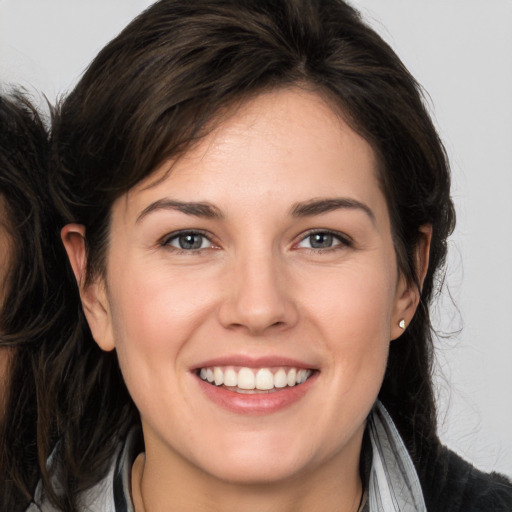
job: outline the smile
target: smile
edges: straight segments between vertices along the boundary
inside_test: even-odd
[[[200,368],[197,373],[200,379],[213,385],[218,387],[222,387],[238,393],[247,393],[270,392],[297,386],[306,382],[313,372],[313,370],[300,368],[262,368],[234,367],[230,366],[224,367],[217,366]]]

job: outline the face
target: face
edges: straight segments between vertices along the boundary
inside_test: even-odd
[[[81,292],[94,337],[105,351],[116,348],[125,381],[142,417],[147,458],[177,468],[193,468],[216,478],[234,482],[267,482],[315,472],[329,464],[339,469],[348,463],[357,463],[366,418],[376,398],[383,378],[390,340],[399,336],[398,321],[412,317],[416,296],[398,273],[386,202],[379,185],[374,154],[369,144],[351,129],[318,95],[295,88],[261,95],[242,106],[178,161],[163,166],[114,204],[105,281],[98,281]]]

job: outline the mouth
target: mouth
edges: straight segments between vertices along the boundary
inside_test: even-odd
[[[216,387],[242,394],[250,394],[271,393],[299,386],[305,383],[316,371],[312,369],[292,367],[264,367],[258,368],[227,366],[212,366],[210,367],[203,367],[196,370],[196,375],[203,381]]]

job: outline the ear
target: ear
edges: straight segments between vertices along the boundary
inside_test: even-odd
[[[407,280],[404,275],[400,275],[397,286],[394,312],[392,316],[391,335],[391,340],[397,339],[404,331],[411,321],[415,313],[419,303],[424,280],[428,269],[430,248],[432,233],[432,225],[425,225],[420,228],[420,236],[415,251],[415,267],[418,284],[413,280]],[[400,327],[400,322],[404,320],[404,328]]]
[[[61,238],[68,256],[79,290],[84,312],[94,339],[103,351],[112,351],[115,347],[112,326],[109,304],[105,284],[103,278],[95,278],[93,282],[88,282],[86,278],[87,272],[87,259],[85,243],[85,226],[78,224],[67,224],[61,231]]]

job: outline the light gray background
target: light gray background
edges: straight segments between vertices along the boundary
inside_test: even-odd
[[[429,94],[428,102],[451,159],[453,175],[453,192],[458,214],[458,224],[451,243],[447,282],[450,294],[445,290],[437,313],[436,326],[442,334],[462,330],[448,338],[440,337],[437,344],[439,359],[437,380],[440,402],[440,426],[442,438],[448,445],[483,469],[495,469],[512,476],[512,0],[352,0],[375,29],[388,41]],[[99,50],[151,1],[144,0],[0,0],[0,83],[19,83],[33,91],[42,91],[51,101],[71,88],[82,71]]]

